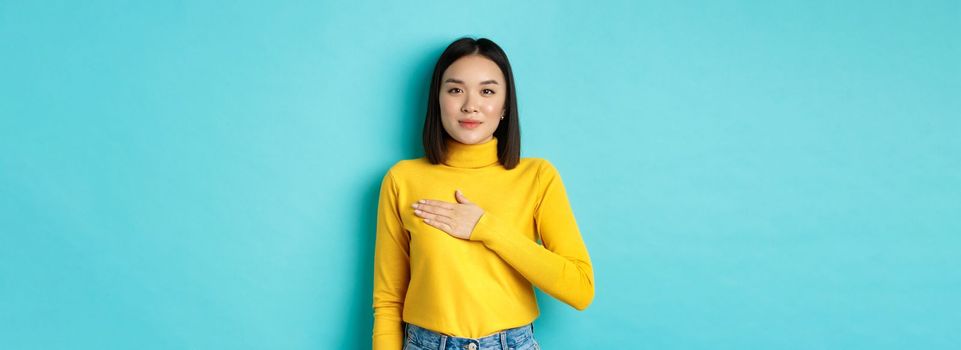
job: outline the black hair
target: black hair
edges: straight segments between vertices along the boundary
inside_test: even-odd
[[[446,139],[450,138],[442,124],[439,97],[442,77],[447,68],[459,58],[474,54],[482,55],[497,64],[506,79],[506,91],[504,119],[500,121],[498,126],[492,135],[497,138],[497,152],[499,160],[503,167],[509,170],[517,166],[520,160],[520,135],[516,96],[513,76],[510,64],[504,51],[494,42],[486,38],[474,39],[467,37],[463,37],[451,43],[440,56],[434,68],[427,100],[427,109],[423,132],[423,144],[426,156],[430,163],[438,164],[446,159],[447,151]]]

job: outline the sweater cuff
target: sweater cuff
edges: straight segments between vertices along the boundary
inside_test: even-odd
[[[502,228],[498,220],[490,215],[491,214],[485,212],[480,218],[476,224],[469,238],[470,241],[490,242],[499,238],[503,233]]]

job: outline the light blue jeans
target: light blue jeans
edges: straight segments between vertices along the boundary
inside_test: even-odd
[[[533,334],[533,323],[518,327],[504,330],[482,338],[461,338],[440,333],[405,322],[405,339],[403,350],[534,350],[540,350],[540,347]]]

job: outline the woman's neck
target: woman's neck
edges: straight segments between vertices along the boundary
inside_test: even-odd
[[[446,138],[447,152],[446,160],[442,163],[453,167],[466,168],[479,168],[488,166],[499,162],[497,147],[498,140],[495,136],[485,142],[477,144],[464,144],[452,139],[453,138]]]

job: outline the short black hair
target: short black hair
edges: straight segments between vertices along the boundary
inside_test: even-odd
[[[447,151],[446,139],[450,138],[442,125],[439,97],[442,77],[447,68],[455,61],[462,57],[474,54],[482,55],[497,64],[505,77],[507,90],[505,101],[505,110],[504,117],[492,135],[497,138],[497,150],[499,161],[503,167],[509,170],[517,166],[520,160],[520,126],[518,118],[517,105],[513,74],[506,54],[496,43],[486,38],[475,39],[468,37],[463,37],[451,43],[440,56],[434,68],[429,92],[427,100],[427,109],[423,132],[423,144],[426,156],[430,163],[438,164],[446,159]]]

